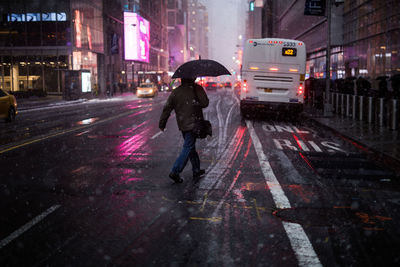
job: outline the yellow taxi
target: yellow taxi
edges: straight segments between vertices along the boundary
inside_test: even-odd
[[[14,121],[17,113],[17,104],[16,100],[14,96],[9,94],[1,89],[0,90],[0,119],[4,119],[7,121],[5,122],[10,122]]]
[[[158,94],[158,90],[157,86],[153,83],[141,83],[137,88],[137,89],[136,93],[137,97],[153,97],[157,95]]]

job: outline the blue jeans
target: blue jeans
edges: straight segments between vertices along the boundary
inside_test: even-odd
[[[191,131],[182,132],[182,133],[184,140],[184,142],[182,150],[180,154],[173,165],[172,172],[176,174],[180,174],[183,170],[185,167],[189,159],[191,163],[193,172],[198,172],[200,169],[200,160],[197,152],[195,146],[196,141],[196,137],[193,135]]]

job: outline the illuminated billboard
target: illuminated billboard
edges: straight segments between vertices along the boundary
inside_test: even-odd
[[[150,37],[150,26],[148,21],[136,13],[128,12],[124,12],[124,35],[125,37],[124,44],[125,60],[132,60],[136,61],[149,62],[149,57],[150,43],[149,45]]]

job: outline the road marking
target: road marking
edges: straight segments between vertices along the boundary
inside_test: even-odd
[[[236,153],[240,148],[240,144],[242,141],[244,133],[244,127],[242,131],[239,127],[235,133],[225,151],[220,155],[216,164],[212,165],[207,168],[205,177],[199,181],[199,189],[206,189],[210,190],[214,188],[220,189],[219,187],[223,179],[229,170],[231,166],[231,162],[234,157]]]
[[[88,130],[81,132],[75,135],[76,136],[80,136],[85,134],[89,132],[89,130]]]
[[[162,195],[162,199],[169,202],[174,203],[192,205],[200,205],[207,204],[209,206],[216,206],[220,203],[217,201],[208,200],[208,193],[207,195],[207,199],[206,204],[204,198],[203,200],[188,200],[184,201],[176,200],[169,199]],[[257,209],[258,214],[260,211],[265,212],[269,212],[269,213],[275,210],[275,209],[267,207],[263,207],[252,205],[254,206],[239,205],[236,203],[230,204],[232,203],[224,203],[225,207],[235,209]],[[201,206],[200,209],[202,208]]]
[[[213,213],[214,217],[218,213],[220,209],[224,204],[228,196],[231,192],[232,189],[236,183],[241,173],[240,169],[236,174],[230,186],[226,191],[224,195],[220,201],[219,201],[218,205],[214,211]]]
[[[252,123],[248,120],[245,121],[250,134],[265,180],[272,195],[274,201],[277,208],[291,208],[290,203],[278,181],[263,150],[261,143],[253,127]],[[301,225],[294,223],[286,222],[282,222],[292,247],[298,260],[299,266],[322,266],[317,255],[314,250],[304,230]]]
[[[191,220],[201,220],[214,222],[218,222],[222,220],[222,217],[213,217],[209,218],[195,217],[190,217]]]
[[[163,131],[159,131],[159,132],[152,136],[151,139],[155,139],[156,138],[163,133]],[[166,130],[166,129],[165,128],[165,130]]]
[[[258,220],[262,221],[261,220],[261,217],[257,207],[257,203],[255,198],[253,198],[254,208],[256,212]]]
[[[204,211],[204,208],[206,204],[208,195],[209,194],[205,193],[204,198],[202,205],[200,209],[200,211]]]
[[[0,241],[0,249],[4,247],[9,243],[18,237],[45,218],[47,216],[62,206],[60,205],[54,205],[48,209],[47,210],[36,217],[17,230],[12,233],[4,239]]]
[[[224,126],[223,141],[224,145],[226,142],[227,137],[228,123],[230,122],[232,115],[232,110],[233,112],[235,105],[236,107],[236,103],[234,103],[231,107],[228,113],[226,121]]]
[[[224,125],[222,115],[220,109],[220,107],[221,99],[219,99],[216,105],[217,116],[218,120],[218,141],[217,154],[220,155],[223,150],[224,145],[226,145],[223,142],[223,129]]]
[[[100,120],[88,125],[84,125],[73,128],[56,133],[52,134],[42,135],[26,142],[25,142],[0,150],[0,154],[22,147],[39,142],[43,140],[62,135],[66,134],[80,130],[95,126],[96,125],[107,122],[111,120],[126,116],[134,113],[138,111],[136,110],[130,110],[130,111],[111,117],[101,120]]]

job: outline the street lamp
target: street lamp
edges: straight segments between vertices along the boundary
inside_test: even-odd
[[[326,85],[325,90],[324,109],[324,116],[332,116],[332,106],[329,102],[330,82],[330,66],[331,46],[331,2],[330,0],[326,0],[326,5],[327,11],[326,9],[327,15],[327,40],[326,61],[326,69],[325,67],[326,75]]]

